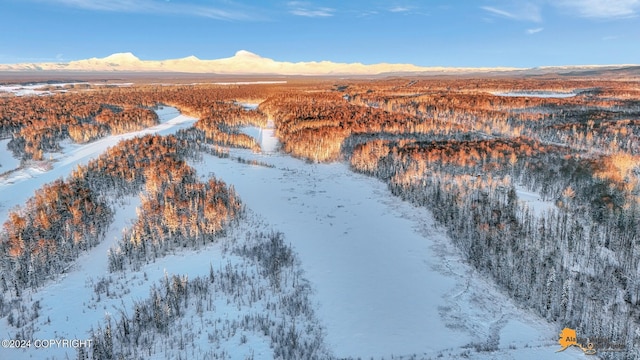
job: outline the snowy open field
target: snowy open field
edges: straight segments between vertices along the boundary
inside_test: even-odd
[[[69,82],[67,83],[50,83],[52,84],[44,83],[20,84],[14,84],[0,85],[0,94],[4,93],[8,93],[12,94],[16,96],[21,96],[40,95],[38,96],[50,95],[54,93],[61,93],[66,92],[65,86],[71,86],[79,84],[85,84],[87,83],[73,82]],[[49,90],[53,88],[53,91]]]
[[[519,201],[529,208],[536,216],[541,217],[545,215],[548,212],[556,208],[556,206],[553,201],[547,200],[543,200],[539,194],[535,192],[529,191],[523,186],[518,185],[514,188],[516,188],[516,193],[518,197]]]
[[[204,163],[197,165],[201,172],[207,170],[228,183],[232,183],[246,204],[264,217],[276,229],[283,232],[299,254],[305,274],[315,289],[314,297],[319,306],[318,315],[327,330],[327,341],[335,356],[373,358],[416,354],[428,357],[442,355],[456,358],[463,355],[468,344],[496,344],[500,357],[537,359],[545,353],[551,354],[557,347],[556,332],[553,327],[517,308],[491,284],[465,264],[446,236],[434,223],[429,212],[393,197],[382,182],[351,172],[345,164],[311,164],[280,154],[255,154],[239,150],[241,157],[272,164],[275,168],[242,165],[231,160],[206,157]],[[572,358],[580,353],[553,354],[559,358]],[[496,353],[488,353],[486,358],[495,358]]]
[[[277,141],[273,136],[273,129],[245,129],[260,140],[266,152],[256,154],[243,150],[231,150],[231,154],[273,165],[269,168],[205,155],[202,160],[191,164],[203,178],[213,175],[234,187],[249,211],[248,219],[218,243],[196,250],[184,250],[130,273],[112,275],[112,295],[95,292],[96,283],[108,276],[106,254],[121,235],[123,229],[135,219],[138,197],[116,200],[116,217],[104,242],[79,258],[68,273],[30,295],[30,302],[40,301],[41,308],[34,335],[38,339],[62,338],[85,339],[91,329],[108,314],[117,315],[119,309],[130,309],[133,303],[147,296],[149,287],[168,274],[188,274],[189,278],[207,275],[210,265],[220,270],[227,263],[237,265],[250,275],[258,273],[251,263],[224,249],[239,244],[247,231],[280,231],[297,255],[302,273],[312,290],[309,298],[323,332],[328,354],[341,358],[418,358],[541,359],[583,359],[582,352],[573,348],[558,354],[557,328],[517,307],[489,281],[466,265],[441,228],[435,224],[428,210],[416,207],[393,196],[380,181],[351,172],[345,164],[310,164],[277,152]],[[168,134],[192,125],[195,119],[180,115],[174,108],[166,107],[158,111],[162,123],[144,131],[105,138],[85,145],[67,144],[62,154],[54,154],[48,168],[25,167],[0,180],[0,221],[4,221],[11,208],[24,202],[43,184],[70,173],[77,165],[85,163],[122,139],[152,133]],[[269,359],[273,357],[267,337],[247,332],[245,342],[240,341],[240,333],[223,339],[214,350],[204,331],[193,342],[199,345],[196,352],[166,350],[166,357],[208,358],[208,351],[225,352],[229,358]],[[254,312],[267,312],[268,302],[258,302],[253,309],[231,303],[222,296],[215,301],[217,311],[205,313],[213,323],[221,319],[237,319]],[[73,349],[32,349],[28,351],[0,348],[0,359],[75,358]],[[531,202],[537,211],[550,206],[519,189],[518,194]],[[14,331],[7,321],[0,321],[0,333],[5,337]],[[201,321],[194,312],[186,315],[183,326]],[[155,353],[152,358],[166,358]]]
[[[566,92],[544,91],[514,91],[510,92],[495,92],[491,94],[498,96],[513,97],[529,97],[552,98],[565,98],[577,96],[579,92]]]
[[[14,157],[11,151],[7,147],[7,145],[11,139],[4,139],[0,141],[0,176],[5,173],[15,169],[20,166],[20,161]]]

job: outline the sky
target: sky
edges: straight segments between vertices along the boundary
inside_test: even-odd
[[[386,0],[312,1],[180,0],[0,0],[0,63],[61,62],[107,56],[114,53],[130,52],[143,60],[163,60],[194,56],[207,60],[231,57],[240,49],[279,61],[321,61],[375,63],[407,63],[424,66],[479,67],[528,67],[562,65],[640,64],[640,0]]]

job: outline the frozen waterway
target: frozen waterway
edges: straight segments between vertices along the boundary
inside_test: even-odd
[[[415,207],[391,195],[384,184],[377,180],[354,173],[344,164],[309,164],[282,154],[253,154],[247,151],[237,151],[242,158],[252,158],[276,166],[271,168],[241,164],[230,159],[221,159],[209,156],[197,166],[199,173],[209,171],[234,187],[248,207],[262,215],[275,230],[283,232],[300,257],[305,274],[315,289],[314,299],[318,304],[318,317],[326,328],[328,345],[337,357],[386,357],[412,354],[458,358],[469,344],[495,343],[499,350],[491,355],[502,354],[507,358],[539,358],[541,353],[551,354],[557,349],[556,330],[543,321],[518,309],[488,281],[477,274],[465,264],[444,233],[434,223],[428,209]],[[576,352],[565,352],[557,358],[575,358]]]

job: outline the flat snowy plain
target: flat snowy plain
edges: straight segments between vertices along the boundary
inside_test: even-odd
[[[260,161],[275,166],[270,168],[205,155],[202,160],[191,164],[203,178],[213,175],[234,187],[259,224],[255,230],[273,230],[282,232],[297,254],[302,269],[313,290],[311,300],[325,335],[326,345],[334,357],[408,359],[415,354],[417,358],[538,359],[542,358],[569,359],[585,358],[579,350],[570,348],[558,354],[557,327],[517,307],[489,281],[466,265],[442,229],[435,224],[428,210],[416,207],[391,195],[384,184],[375,179],[352,173],[345,164],[311,164],[274,151],[272,132],[249,129],[248,133],[258,134],[267,152],[256,154],[243,150],[231,150],[231,155]],[[119,199],[115,220],[104,242],[79,258],[68,272],[29,295],[32,302],[39,301],[42,308],[33,337],[40,339],[86,339],[89,331],[105,316],[148,296],[148,288],[165,274],[189,274],[190,278],[206,274],[210,264],[221,264],[234,259],[216,244],[194,251],[183,251],[125,275],[114,283],[120,287],[121,297],[96,299],[95,280],[108,275],[106,252],[120,237],[123,229],[134,220],[138,197]],[[67,144],[61,154],[54,154],[46,167],[36,164],[28,165],[0,179],[0,221],[4,222],[10,209],[25,202],[43,184],[68,174],[79,164],[85,163],[122,139],[149,133],[167,134],[191,125],[195,120],[181,115],[174,109],[167,107],[159,111],[162,124],[140,132],[110,137],[85,145]],[[258,359],[272,358],[266,338],[249,335],[246,345],[230,340],[220,345],[228,350],[229,358],[244,358],[249,354]],[[0,359],[75,358],[74,349],[0,349]],[[214,316],[234,319],[244,309],[220,306]],[[0,319],[0,334],[5,338],[16,331],[4,319]]]
[[[491,94],[498,96],[513,97],[529,97],[552,98],[564,98],[573,97],[579,94],[576,92],[567,92],[545,91],[535,91],[533,92],[529,91],[514,91],[510,92],[495,92]]]

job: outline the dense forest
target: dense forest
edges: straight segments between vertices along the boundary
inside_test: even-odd
[[[136,86],[129,88],[82,88],[50,96],[0,97],[0,138],[10,138],[9,149],[24,163],[47,160],[47,155],[60,150],[66,142],[80,144],[157,125],[159,120],[153,109],[163,105],[176,107],[181,113],[198,118],[193,127],[171,136],[148,135],[124,141],[73,173],[42,188],[22,208],[11,211],[0,232],[1,274],[0,314],[16,321],[22,289],[42,286],[45,281],[65,272],[79,255],[100,242],[113,217],[109,199],[139,194],[142,200],[136,221],[109,255],[110,270],[116,272],[138,267],[180,247],[193,247],[213,241],[245,211],[232,188],[214,178],[201,182],[186,161],[196,159],[201,151],[215,153],[228,146],[261,151],[258,142],[240,130],[245,125],[264,127],[272,121],[283,152],[314,162],[345,161],[354,171],[384,180],[393,194],[430,210],[469,263],[500,286],[515,301],[558,325],[624,344],[628,352],[599,352],[603,358],[637,358],[640,343],[640,93],[637,82],[570,77],[564,79],[550,78],[496,78],[468,79],[450,78],[294,81],[284,84],[229,86],[204,85]],[[114,338],[121,344],[140,341],[145,326],[154,326],[162,332],[168,319],[156,317],[158,302],[178,313],[195,304],[186,298],[188,293],[199,292],[210,298],[213,280],[170,278],[151,291],[149,300],[138,303],[135,317],[119,317],[93,333],[101,354],[139,355],[138,351],[113,345]],[[519,197],[524,192],[535,193],[546,206],[543,210]],[[260,104],[256,110],[247,111],[242,104]],[[140,326],[138,316],[153,319]],[[307,349],[286,354],[304,354]],[[123,333],[106,335],[118,329]]]

